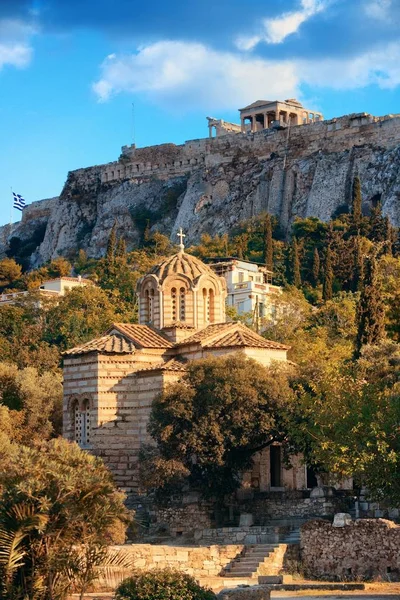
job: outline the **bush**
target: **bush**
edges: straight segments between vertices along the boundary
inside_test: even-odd
[[[115,596],[115,600],[215,600],[216,596],[213,592],[198,585],[193,577],[170,569],[165,569],[139,574],[124,580],[117,588]]]

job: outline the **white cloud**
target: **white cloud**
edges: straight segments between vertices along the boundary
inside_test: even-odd
[[[237,47],[241,50],[251,50],[261,42],[272,44],[278,44],[283,42],[288,36],[297,32],[302,24],[325,9],[327,5],[327,0],[301,0],[299,10],[285,13],[280,16],[269,19],[264,19],[263,24],[263,30],[257,35],[239,37],[236,41]]]
[[[323,87],[338,90],[351,90],[374,84],[383,89],[390,89],[400,85],[400,42],[391,43],[353,58],[296,60],[289,61],[267,60],[250,56],[246,53],[232,53],[216,51],[201,44],[178,41],[162,41],[142,47],[133,55],[109,55],[101,66],[101,78],[92,85],[99,101],[107,101],[113,96],[122,92],[143,95],[151,102],[163,106],[167,109],[187,112],[194,109],[209,110],[227,110],[234,109],[258,99],[283,99],[291,97],[301,97],[302,84],[316,88]]]
[[[4,19],[0,21],[0,70],[7,65],[13,66],[19,68],[24,68],[30,63],[33,52],[30,43],[31,37],[37,33],[36,28],[31,25],[18,20],[9,20]]]
[[[365,12],[368,17],[382,21],[386,21],[390,19],[390,10],[392,7],[392,0],[369,0],[365,6]]]
[[[296,93],[298,78],[293,64],[286,61],[273,61],[251,58],[244,55],[215,51],[201,44],[176,41],[162,41],[140,48],[135,55],[111,56],[107,57],[102,66],[102,77],[92,86],[100,101],[105,101],[119,92],[144,93],[152,100],[161,103],[166,102],[170,108],[175,104],[180,107],[185,106],[199,105],[205,108],[235,108],[248,101],[250,89],[252,98],[262,98],[267,91],[271,98],[279,96],[289,97]]]

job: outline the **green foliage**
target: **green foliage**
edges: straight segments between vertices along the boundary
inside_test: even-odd
[[[296,398],[292,405],[292,412],[288,420],[288,432],[293,445],[292,450],[302,451],[308,463],[333,474],[337,478],[354,477],[357,485],[365,485],[373,498],[386,501],[389,505],[396,506],[400,503],[400,439],[398,433],[400,414],[399,378],[400,350],[397,344],[385,344],[378,347],[364,347],[359,360],[355,362],[333,360],[316,363],[312,361],[302,367],[292,384]]]
[[[271,217],[268,213],[265,219],[264,247],[263,261],[266,265],[268,270],[272,270],[273,266],[273,247],[272,224]]]
[[[375,257],[368,257],[365,262],[364,274],[362,289],[357,311],[357,335],[355,347],[355,357],[360,357],[361,349],[364,345],[375,345],[382,341],[385,332],[384,327],[384,323],[385,315],[380,284],[377,275],[377,267]]]
[[[291,282],[295,287],[300,288],[301,284],[300,264],[298,246],[296,238],[293,238],[291,252],[292,250],[291,261],[291,269],[290,273],[291,277]]]
[[[62,424],[62,382],[61,373],[55,373],[45,372],[41,374],[33,367],[27,367],[19,370],[16,365],[0,363],[0,403],[3,407],[3,415],[4,423],[0,423],[0,431],[4,431],[15,441],[28,445],[34,445],[52,436],[61,434]],[[12,422],[12,429],[8,426]],[[9,424],[6,419],[10,419]]]
[[[107,544],[111,542],[110,531],[113,525],[121,521],[127,524],[130,520],[123,504],[123,495],[116,491],[109,472],[100,460],[80,450],[77,445],[58,439],[43,444],[38,448],[29,448],[11,443],[0,464],[0,537],[2,544],[0,555],[0,598],[18,600],[64,600],[75,584],[82,583],[82,569],[86,570],[85,582],[93,579],[96,565],[100,564]],[[97,560],[90,560],[93,555],[97,556]]]
[[[20,265],[16,263],[15,259],[6,258],[0,261],[0,288],[4,288],[12,284],[16,281],[21,278],[22,273],[22,269]]]
[[[218,358],[209,358],[189,363],[187,371],[180,382],[173,384],[154,401],[148,430],[156,442],[162,462],[158,462],[166,472],[169,461],[177,461],[182,472],[190,471],[189,479],[203,494],[221,499],[239,486],[241,471],[250,466],[252,454],[276,441],[285,439],[281,426],[281,412],[289,394],[286,378],[279,368],[266,369],[256,362],[240,355]]]
[[[212,591],[198,585],[194,578],[186,574],[170,569],[164,569],[162,570],[152,570],[151,572],[139,574],[123,581],[116,590],[115,595],[115,600],[214,600],[216,597]]]
[[[351,212],[354,226],[357,230],[361,224],[362,214],[362,204],[361,183],[359,175],[356,175],[353,180],[352,195],[352,201]]]
[[[124,303],[119,304],[119,295],[115,293],[113,303],[105,291],[95,286],[86,286],[71,289],[61,298],[57,304],[49,309],[46,314],[46,321],[45,340],[51,344],[55,344],[63,350],[103,334],[113,322],[130,321],[130,316],[126,311]]]
[[[324,301],[328,301],[332,299],[333,291],[333,271],[332,264],[331,249],[329,245],[326,252],[324,270],[323,293],[323,297]]]

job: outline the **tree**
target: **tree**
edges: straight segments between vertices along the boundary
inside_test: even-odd
[[[129,315],[124,312],[126,308],[123,302],[120,308],[118,304],[118,294],[114,294],[115,302],[111,302],[106,292],[94,286],[72,288],[60,299],[59,303],[47,312],[47,323],[44,336],[46,341],[52,344],[57,344],[62,350],[89,340],[104,333],[113,322],[129,319]]]
[[[364,347],[360,359],[353,363],[346,361],[320,363],[317,368],[309,363],[305,365],[293,381],[295,397],[288,423],[288,433],[293,445],[291,450],[303,453],[307,462],[322,471],[331,473],[336,480],[353,476],[356,486],[366,486],[372,499],[383,500],[391,506],[398,506],[400,502],[400,439],[397,428],[400,421],[399,368],[400,349],[398,345],[392,343],[374,347]]]
[[[117,225],[116,221],[115,220],[111,229],[107,244],[106,255],[106,261],[109,266],[111,266],[114,262],[115,254],[117,243],[116,231]]]
[[[16,365],[0,363],[0,403],[10,411],[9,415],[13,423],[12,434],[8,433],[13,440],[26,445],[34,445],[55,435],[60,435],[62,427],[62,380],[61,373],[47,372],[41,374],[33,367],[18,369]]]
[[[70,262],[63,257],[59,257],[51,261],[50,264],[46,265],[47,275],[48,278],[55,278],[67,276],[71,275],[72,266]]]
[[[317,286],[319,282],[320,270],[320,259],[318,250],[315,246],[313,256],[313,264],[312,268],[313,282],[315,286]]]
[[[14,259],[10,258],[5,258],[0,261],[0,287],[5,287],[10,285],[21,278],[22,274],[22,268]]]
[[[326,301],[331,300],[333,295],[333,270],[332,266],[331,249],[328,245],[326,253],[324,269],[323,292],[323,300]]]
[[[273,270],[273,245],[272,226],[271,217],[268,213],[265,219],[264,241],[263,256],[263,260],[269,270]]]
[[[352,193],[352,204],[351,211],[354,227],[359,230],[362,218],[362,205],[361,182],[358,173],[354,178],[353,182]]]
[[[385,332],[384,325],[385,313],[382,298],[382,293],[377,274],[376,260],[374,256],[370,256],[365,259],[364,264],[364,275],[361,294],[357,309],[357,333],[354,357],[359,358],[363,345],[375,345],[382,341]]]
[[[112,542],[111,529],[121,522],[128,525],[129,517],[123,503],[123,495],[116,490],[110,473],[101,460],[81,451],[77,445],[58,439],[45,443],[39,449],[11,444],[3,456],[0,465],[0,577],[1,589],[0,598],[10,600],[64,600],[74,584],[80,581],[89,559],[91,572],[85,574],[86,582],[95,577],[95,568],[104,558],[107,544]],[[96,560],[90,563],[90,555],[96,555]]]
[[[239,354],[220,358],[209,358],[190,363],[181,381],[170,386],[154,401],[149,424],[149,431],[157,445],[159,453],[158,467],[165,473],[177,470],[169,468],[172,460],[182,472],[189,471],[189,482],[206,495],[217,498],[217,504],[222,502],[224,496],[235,490],[240,484],[240,475],[243,470],[250,467],[252,455],[276,441],[284,441],[285,437],[281,424],[282,407],[287,401],[289,390],[286,377],[280,369],[266,369],[258,363]]]
[[[292,282],[295,287],[299,288],[301,285],[300,262],[299,257],[298,246],[296,238],[293,238],[291,249],[292,257],[291,264],[292,278]]]
[[[126,244],[124,238],[121,237],[118,241],[115,251],[115,257],[121,260],[126,260]]]
[[[361,245],[361,240],[359,235],[354,237],[354,251],[353,249],[354,262],[353,275],[351,287],[352,291],[355,292],[359,291],[361,288],[363,277],[363,257]]]

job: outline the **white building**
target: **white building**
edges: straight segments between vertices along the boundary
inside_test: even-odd
[[[239,314],[250,313],[257,318],[274,318],[275,312],[274,295],[281,293],[281,287],[272,284],[272,277],[273,273],[266,268],[265,265],[254,263],[244,260],[230,257],[224,258],[217,257],[217,258],[206,259],[212,269],[220,276],[225,278],[227,285],[227,304],[236,308]]]
[[[39,294],[48,297],[54,296],[55,297],[65,295],[66,291],[75,287],[80,287],[94,284],[90,279],[84,279],[80,276],[77,277],[60,277],[43,282],[38,289]],[[0,305],[14,304],[30,293],[27,291],[19,291],[15,292],[5,293],[0,295]]]

